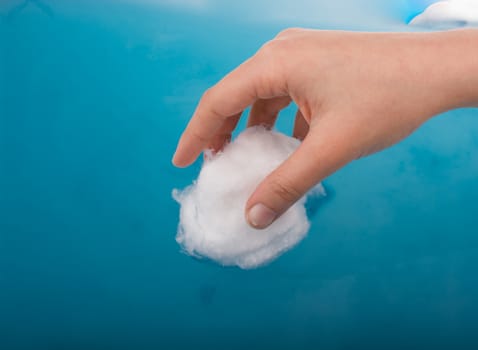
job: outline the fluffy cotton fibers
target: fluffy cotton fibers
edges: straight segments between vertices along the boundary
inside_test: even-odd
[[[415,17],[410,23],[412,25],[435,28],[451,28],[469,26],[478,26],[478,0],[449,0],[445,1],[440,1],[432,4],[422,13]]]
[[[226,266],[236,265],[245,269],[254,268],[269,262],[298,243],[306,235],[310,225],[305,210],[305,198],[301,199],[267,229],[257,230],[250,227],[245,219],[245,203],[259,183],[291,154],[301,144],[298,140],[262,127],[253,127],[246,130],[241,134],[220,153],[205,161],[198,178],[193,184],[182,191],[174,190],[172,195],[180,204],[180,221],[176,240],[188,254],[197,257],[206,257]],[[318,195],[326,195],[320,183],[311,193]]]

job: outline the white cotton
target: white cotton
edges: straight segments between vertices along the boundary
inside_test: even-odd
[[[449,0],[447,1],[440,1],[429,6],[425,11],[414,18],[410,23],[412,25],[444,29],[449,28],[469,26],[478,26],[478,0]]]
[[[301,144],[298,140],[262,127],[254,127],[245,130],[236,140],[226,146],[223,152],[205,161],[197,181],[182,191],[174,190],[172,195],[180,204],[180,221],[176,239],[185,252],[193,256],[209,258],[224,266],[238,266],[245,269],[253,268],[266,264],[294,246],[305,237],[310,227],[305,208],[305,197],[300,200],[270,226],[263,230],[254,229],[248,225],[245,216],[246,201],[260,182],[286,159]],[[326,195],[323,188],[319,183],[311,193]]]

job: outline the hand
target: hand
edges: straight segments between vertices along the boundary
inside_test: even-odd
[[[205,148],[219,150],[230,137],[244,109],[252,105],[248,126],[261,124],[272,127],[280,111],[293,101],[298,107],[293,135],[303,141],[297,151],[262,182],[248,200],[245,210],[248,222],[255,228],[265,228],[317,183],[351,161],[386,148],[406,137],[432,116],[450,109],[470,105],[477,101],[478,75],[476,42],[477,31],[468,30],[433,33],[361,33],[291,29],[282,32],[274,39],[264,45],[255,55],[225,77],[205,93],[179,142],[173,161],[176,166],[186,166],[192,163]]]

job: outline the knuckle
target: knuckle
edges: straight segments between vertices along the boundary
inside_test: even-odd
[[[276,38],[282,38],[295,34],[299,33],[303,31],[303,29],[296,27],[290,27],[292,28],[287,28],[283,30],[282,30],[277,34]]]
[[[287,40],[277,39],[273,39],[273,40],[266,42],[261,48],[258,53],[258,58],[264,65],[270,69],[274,68],[274,73],[277,73],[276,69],[283,67],[286,61],[286,57],[290,54],[290,49],[291,43]]]
[[[200,131],[195,130],[191,130],[190,133],[190,134],[193,138],[197,140],[201,143],[205,144],[209,142],[209,139],[199,132]]]
[[[277,52],[281,49],[282,43],[280,40],[276,40],[274,39],[267,42],[263,45],[259,51],[259,53],[267,59],[274,58],[277,54]]]
[[[259,88],[258,94],[271,97],[277,94],[272,92],[278,90],[280,85],[280,89],[284,90],[283,84],[285,80],[284,73],[286,70],[287,54],[284,49],[284,44],[279,40],[271,40],[262,46],[258,53],[256,58],[258,63],[262,68],[261,73],[258,77],[257,85]]]
[[[201,100],[205,102],[209,102],[211,100],[213,92],[213,87],[206,89],[202,96]]]
[[[214,86],[206,90],[203,94],[199,106],[199,110],[198,114],[202,117],[209,118],[218,119],[222,120],[224,117],[217,108],[214,98],[214,92],[215,94]]]
[[[270,40],[263,45],[259,51],[261,53],[269,59],[283,56],[289,54],[290,56],[290,51],[294,46],[294,39],[289,39],[285,37],[277,38],[277,37],[271,40]]]
[[[273,193],[279,197],[279,198],[287,203],[292,203],[301,197],[301,192],[297,188],[291,181],[284,178],[284,177],[280,177],[275,179],[270,182],[270,187]]]

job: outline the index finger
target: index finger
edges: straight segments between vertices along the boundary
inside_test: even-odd
[[[180,139],[173,160],[174,165],[183,167],[190,165],[210,142],[227,119],[236,115],[241,112],[259,98],[269,98],[274,96],[279,93],[283,93],[283,89],[271,82],[272,80],[263,78],[270,75],[271,71],[271,67],[260,63],[256,56],[254,56],[227,75],[219,82],[207,91],[202,97],[192,117]],[[266,80],[271,84],[263,84]]]

